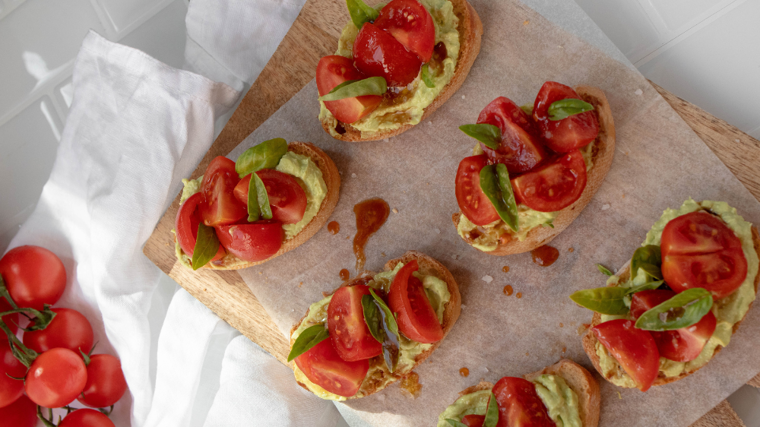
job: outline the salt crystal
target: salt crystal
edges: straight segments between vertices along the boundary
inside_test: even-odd
[[[465,99],[465,95],[461,95],[463,96],[460,98]]]
[[[493,281],[493,277],[492,277],[488,275],[482,277],[482,280],[487,283],[491,283]]]
[[[461,309],[465,309],[467,307],[463,304],[461,304],[460,307]]]
[[[643,94],[642,88],[641,90],[640,88],[638,89],[634,92],[635,94],[635,95],[639,96]]]
[[[739,143],[741,141],[739,139],[735,139],[735,142]]]
[[[434,231],[438,234],[442,233],[440,232],[442,231],[438,228],[435,228]]]
[[[604,204],[601,208],[604,212],[604,210],[608,210],[610,207],[610,205],[608,204]]]
[[[455,254],[452,254],[451,257],[451,258],[455,260],[459,257]]]
[[[389,138],[386,138],[382,140],[385,142],[389,142]]]
[[[354,173],[352,173],[351,176],[352,178],[356,178],[358,176]]]

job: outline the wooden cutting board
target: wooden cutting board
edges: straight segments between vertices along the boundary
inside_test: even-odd
[[[349,18],[344,0],[308,0],[298,17],[278,48],[191,177],[199,177],[214,157],[226,155],[284,104],[314,77],[317,63],[320,58],[334,53],[341,30]],[[240,276],[235,271],[188,270],[178,263],[175,256],[172,230],[179,205],[179,194],[158,224],[144,248],[145,255],[191,294],[231,325],[284,363],[289,349],[288,343]],[[725,122],[653,84],[658,91],[751,192],[760,201],[760,142]],[[693,425],[702,427],[721,426],[744,426],[728,403],[724,401]],[[750,383],[760,385],[760,375]]]

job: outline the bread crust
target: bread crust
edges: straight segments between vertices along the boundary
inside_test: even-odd
[[[596,344],[598,341],[591,330],[591,328],[601,323],[601,315],[598,313],[594,313],[591,323],[582,338],[582,345],[590,360],[595,368],[601,376],[607,379],[602,370],[600,364],[600,359],[596,352]],[[683,373],[678,376],[672,377],[664,377],[660,371],[652,385],[657,386],[671,383],[684,378],[696,372],[709,363],[709,361],[693,371],[687,373]],[[760,235],[756,226],[752,226],[752,233],[753,245],[756,252],[760,255]],[[630,276],[630,265],[625,265],[620,274],[620,282],[626,281]],[[757,293],[760,282],[760,271],[758,271],[754,281],[755,293]],[[732,335],[738,331],[739,326],[746,317],[746,312],[745,315],[740,321],[733,325],[732,331]],[[716,347],[711,359],[715,357],[723,347]],[[747,314],[751,308],[752,304],[750,303]]]
[[[450,0],[453,6],[453,12],[460,19],[458,28],[460,45],[460,53],[452,78],[431,104],[426,107],[420,121],[423,121],[448,100],[461,86],[465,80],[480,50],[481,40],[483,30],[481,21],[476,11],[466,0]],[[392,137],[411,129],[414,125],[404,125],[394,130],[389,130],[378,132],[374,132],[370,135],[362,136],[362,132],[348,124],[338,121],[338,125],[344,128],[345,132],[336,136],[330,133],[330,124],[328,120],[321,120],[322,127],[329,134],[338,140],[354,142],[367,141],[376,141]]]
[[[513,239],[505,243],[500,242],[494,251],[481,251],[496,256],[502,256],[526,252],[547,244],[571,224],[591,200],[603,182],[609,170],[613,160],[615,148],[615,126],[610,107],[604,92],[597,88],[589,86],[579,86],[574,89],[583,100],[593,105],[600,127],[599,133],[592,151],[593,166],[587,175],[587,184],[580,198],[569,206],[559,211],[553,222],[553,228],[540,226],[529,231],[524,241]],[[458,227],[461,213],[457,212],[452,217],[455,227]]]
[[[408,251],[399,258],[388,261],[385,265],[385,271],[390,271],[400,262],[406,264],[413,260],[417,260],[420,274],[434,276],[444,281],[450,294],[449,302],[445,305],[442,324],[443,338],[434,344],[426,351],[415,357],[415,364],[406,374],[392,373],[387,369],[381,356],[370,359],[370,365],[378,365],[383,372],[383,377],[390,377],[394,378],[384,386],[370,389],[360,397],[353,396],[346,399],[354,399],[367,396],[376,393],[391,384],[407,376],[428,357],[432,354],[435,349],[442,343],[457,320],[461,311],[461,297],[458,285],[450,271],[442,264],[431,257],[416,251]],[[333,291],[330,295],[342,287],[352,285],[372,277],[374,273],[366,271],[358,276],[345,282]],[[295,331],[304,321],[309,313],[308,308],[305,315],[294,325],[289,334],[290,346],[292,347],[295,341],[292,336]],[[295,370],[295,360],[288,365]],[[309,390],[305,384],[297,382],[304,389]]]

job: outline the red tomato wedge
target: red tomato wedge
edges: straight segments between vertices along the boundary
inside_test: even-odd
[[[689,327],[676,330],[659,332],[655,331],[650,332],[656,343],[660,356],[679,362],[687,362],[695,359],[701,352],[706,343],[712,335],[716,327],[716,318],[712,312],[708,312],[700,321]],[[647,290],[635,293],[632,297],[630,312],[635,321],[645,312],[673,297],[677,293],[667,290]]]
[[[641,391],[647,391],[657,377],[659,369],[659,354],[656,343],[649,332],[635,328],[633,320],[617,319],[602,323],[592,328],[594,335],[618,362],[633,380]]]
[[[492,391],[497,401],[499,412],[499,420],[496,427],[554,427],[555,423],[551,419],[544,404],[536,392],[534,384],[522,378],[510,377],[503,377],[494,386]]]
[[[181,249],[187,256],[192,257],[197,240],[198,226],[201,221],[200,211],[197,206],[204,203],[202,193],[196,193],[185,201],[179,208],[175,222],[176,237]],[[224,248],[220,245],[219,249],[213,260],[221,259],[225,254]]]
[[[327,94],[338,85],[350,80],[360,80],[366,78],[355,68],[351,59],[336,55],[322,57],[317,66],[316,79],[319,95],[322,96]],[[376,95],[367,95],[358,97],[347,98],[335,101],[324,101],[325,106],[333,115],[336,119],[344,123],[353,123],[374,111],[382,100],[382,96]]]
[[[523,203],[534,210],[544,212],[551,212],[558,211],[570,205],[579,199],[582,194],[587,182],[586,166],[581,151],[577,150],[570,153],[564,154],[545,165],[512,179],[511,183],[518,203]]]
[[[439,341],[443,338],[443,332],[437,316],[425,292],[421,281],[411,274],[419,269],[417,260],[413,260],[399,270],[392,283],[388,297],[389,308],[396,315],[399,330],[408,338],[421,343],[433,343]]]
[[[492,163],[502,163],[506,165],[510,174],[522,173],[529,171],[549,157],[540,140],[535,125],[530,117],[510,99],[503,97],[498,97],[486,106],[479,115],[477,124],[490,124],[498,127],[501,132],[501,141],[500,146],[496,151],[481,143],[482,148]]]
[[[282,245],[284,238],[284,233],[281,223],[273,220],[263,220],[252,223],[223,226],[216,227],[216,233],[222,245],[231,253],[242,260],[254,262],[264,260],[278,252]]]
[[[374,23],[376,27],[387,32],[397,40],[408,50],[416,55],[423,64],[431,60],[435,42],[435,27],[432,17],[422,4],[415,0],[393,0],[382,9]]]
[[[362,300],[363,296],[370,295],[369,287],[363,284],[342,287],[335,292],[328,306],[328,312],[327,322],[330,338],[337,353],[344,361],[353,361],[367,359],[380,355],[382,351],[382,345],[372,336],[364,319]]]
[[[455,180],[455,191],[458,204],[463,214],[472,222],[477,225],[485,225],[493,222],[499,219],[498,213],[490,201],[480,187],[480,170],[488,164],[488,158],[484,155],[465,157],[460,163],[457,172]]]
[[[266,188],[272,213],[272,219],[282,222],[284,224],[293,224],[298,222],[303,218],[307,203],[306,193],[294,176],[271,169],[264,169],[256,172]],[[247,206],[250,181],[252,175],[247,175],[238,183],[234,189],[234,195],[239,201]]]
[[[23,338],[23,343],[29,348],[39,353],[47,351],[53,348],[66,348],[78,354],[81,350],[84,354],[89,354],[93,346],[93,330],[88,320],[79,312],[73,309],[61,308],[53,308],[52,311],[57,314],[45,329],[25,332]]]
[[[485,420],[485,415],[480,415],[471,414],[463,417],[461,421],[465,426],[470,427],[482,427]]]
[[[359,32],[355,41],[353,53],[354,57],[354,63],[357,69],[367,76],[379,76],[384,77],[389,87],[399,87],[406,86],[414,80],[419,73],[422,63],[416,55],[410,52],[398,41],[391,35],[371,23],[365,23]]]
[[[7,339],[4,334],[0,340],[0,408],[4,407],[11,404],[22,396],[24,391],[24,381],[10,378],[9,375],[18,378],[23,378],[27,370],[25,366],[14,356]]]
[[[668,254],[678,255],[693,254],[701,254],[717,252],[727,249],[741,249],[741,241],[734,233],[719,217],[703,211],[697,211],[680,216],[670,221],[663,230],[661,241],[661,250],[663,255]]]
[[[242,204],[234,197],[233,190],[240,179],[235,169],[235,162],[222,156],[219,156],[212,160],[205,172],[200,189],[206,202],[199,205],[202,219],[206,225],[211,226],[225,225],[238,222],[247,216],[246,205]]]
[[[302,355],[298,356],[295,360],[297,366],[311,382],[321,387],[327,391],[345,397],[351,397],[357,393],[369,369],[369,363],[367,359],[356,361],[348,362],[341,359],[329,339],[325,339]]]
[[[596,139],[599,131],[599,124],[594,112],[590,111],[573,115],[557,121],[550,121],[548,110],[552,103],[565,99],[581,99],[571,87],[555,82],[548,81],[544,84],[540,90],[534,103],[533,117],[539,129],[539,134],[549,148],[558,153],[569,152],[585,146]]]

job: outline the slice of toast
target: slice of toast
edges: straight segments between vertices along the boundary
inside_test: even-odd
[[[590,360],[601,376],[606,378],[600,365],[600,359],[596,352],[596,344],[598,341],[591,330],[591,328],[601,323],[601,315],[598,313],[594,313],[591,324],[582,337],[582,345]],[[708,363],[690,372],[685,372],[673,377],[666,377],[660,372],[652,385],[657,386],[671,383],[686,377],[696,372]],[[756,252],[760,255],[760,235],[756,227],[752,225],[752,234],[753,244]],[[618,275],[620,277],[619,284],[628,280],[630,276],[630,264],[627,264]],[[760,283],[760,270],[756,276],[754,282],[755,292],[756,294]],[[737,332],[739,326],[744,319],[743,317],[740,321],[733,325],[733,335]],[[715,357],[723,347],[717,346],[712,356]],[[751,302],[749,308],[753,305]],[[622,367],[618,368],[622,371]]]
[[[453,11],[459,20],[458,30],[459,34],[460,50],[454,74],[449,82],[434,100],[425,108],[421,121],[423,121],[442,105],[459,89],[466,78],[480,50],[481,38],[483,30],[481,21],[477,13],[466,0],[450,0],[453,6]],[[339,135],[333,137],[340,140],[353,142],[382,140],[402,133],[415,126],[410,124],[404,125],[396,129],[376,132],[363,136],[361,132],[348,124],[337,121],[336,130]],[[322,120],[322,126],[329,135],[331,124],[329,120]]]
[[[502,256],[526,252],[548,243],[570,225],[590,201],[603,182],[612,164],[615,148],[615,127],[610,107],[605,95],[600,89],[588,86],[579,86],[574,89],[583,100],[593,105],[600,127],[599,133],[594,143],[592,154],[593,164],[592,168],[588,171],[586,187],[578,200],[569,206],[561,210],[553,221],[553,228],[540,226],[536,227],[529,231],[524,241],[513,239],[505,243],[500,243],[494,251],[482,251],[495,256]],[[452,217],[455,227],[458,227],[461,213],[455,213]]]
[[[370,366],[380,368],[374,373],[373,378],[365,378],[365,382],[374,381],[377,386],[364,387],[355,395],[346,399],[355,399],[373,394],[383,389],[394,382],[404,378],[425,360],[443,341],[459,317],[461,309],[461,298],[458,285],[449,270],[435,259],[416,251],[408,251],[399,258],[388,261],[385,265],[385,271],[393,270],[399,262],[406,264],[413,260],[417,260],[420,274],[434,276],[444,281],[447,285],[450,296],[449,302],[445,304],[442,323],[443,338],[434,344],[426,351],[416,356],[414,366],[406,372],[401,373],[397,371],[392,373],[388,370],[381,355],[370,359]],[[364,272],[357,277],[342,284],[341,287],[352,285],[375,274],[370,272]],[[304,321],[309,313],[308,309],[303,318],[295,324],[290,332],[290,347],[296,341],[291,337],[295,331]],[[295,360],[290,365],[295,370]],[[306,385],[299,382],[302,387],[308,390]],[[390,377],[393,381],[385,381]]]

